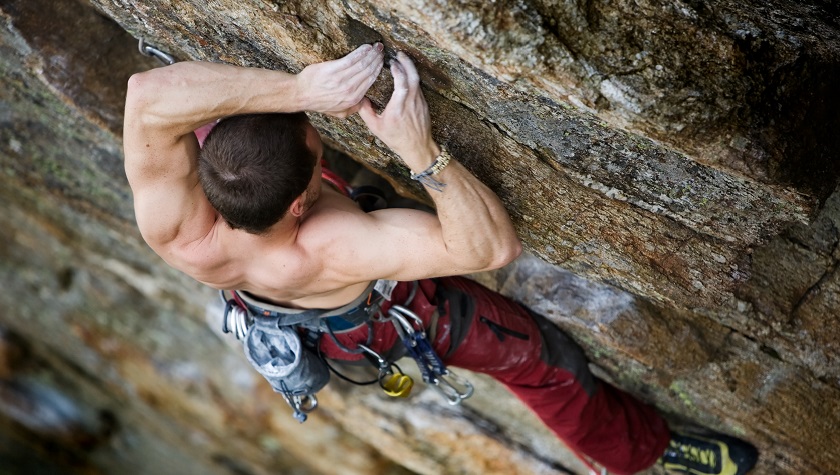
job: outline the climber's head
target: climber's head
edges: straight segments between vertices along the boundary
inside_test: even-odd
[[[207,136],[200,153],[198,163],[199,181],[210,203],[231,227],[256,234],[262,234],[285,216],[288,211],[298,216],[307,210],[317,198],[320,190],[320,160],[322,149],[320,138],[304,113],[287,114],[275,113],[233,116],[220,121]]]

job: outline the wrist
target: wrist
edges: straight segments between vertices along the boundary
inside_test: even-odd
[[[410,178],[436,191],[441,192],[446,187],[446,183],[440,181],[437,176],[448,166],[452,158],[451,156],[445,148],[440,148],[440,152],[429,167],[418,173],[412,172]]]
[[[303,70],[302,72],[292,76],[291,86],[290,90],[291,102],[294,106],[295,111],[304,111],[309,110],[309,106],[307,98],[306,85],[306,79],[302,77]]]
[[[425,147],[419,147],[411,152],[401,156],[406,164],[413,173],[419,173],[425,170],[432,165],[442,152],[443,150],[439,145],[434,142],[432,142]]]

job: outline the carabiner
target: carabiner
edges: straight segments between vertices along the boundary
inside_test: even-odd
[[[450,405],[458,405],[464,400],[472,396],[474,392],[474,387],[469,381],[448,370],[445,373],[437,377],[433,382],[433,387],[437,389],[447,400]],[[462,391],[455,385],[462,387]]]
[[[248,330],[253,323],[252,319],[246,310],[238,305],[232,298],[226,302],[223,316],[222,329],[223,333],[233,333],[238,340],[242,340],[246,337]]]
[[[363,344],[357,344],[357,347],[367,353],[374,357],[377,361],[380,373],[386,372],[390,369],[391,365],[388,361],[384,359],[381,355],[374,350],[367,346]]]
[[[424,322],[418,315],[409,309],[401,305],[394,305],[389,309],[389,313],[392,317],[401,316],[400,321],[404,323],[410,331],[417,331],[425,333]],[[419,330],[416,330],[404,317],[409,317],[418,323]]]
[[[295,396],[296,402],[296,406],[300,411],[308,414],[318,408],[318,401],[316,396],[313,393],[312,395],[300,396]]]
[[[410,344],[412,346],[416,346],[416,345],[412,337],[416,331],[407,318],[397,311],[388,310],[389,318],[393,324],[398,335],[406,344]]]
[[[152,57],[156,58],[167,65],[175,64],[176,59],[172,56],[150,45],[145,44],[144,38],[140,38],[138,47],[141,54]]]
[[[281,393],[287,403],[293,410],[293,417],[301,423],[306,421],[309,413],[315,410],[318,406],[318,402],[317,398],[314,394],[310,395],[298,396],[292,395],[285,393]]]

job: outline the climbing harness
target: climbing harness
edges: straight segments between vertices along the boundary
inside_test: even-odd
[[[167,65],[175,64],[176,60],[174,57],[153,46],[146,44],[144,39],[140,37],[138,48],[140,53],[146,56],[152,57],[156,58]]]
[[[422,319],[409,308],[419,286],[415,281],[403,305],[394,304],[383,314],[381,307],[396,283],[392,281],[378,281],[371,284],[358,298],[346,305],[332,310],[308,309],[291,309],[263,302],[244,292],[220,292],[225,305],[222,326],[223,333],[231,333],[242,342],[246,357],[252,365],[288,403],[298,421],[303,422],[318,405],[316,393],[328,383],[331,371],[344,379],[357,384],[377,383],[387,396],[403,399],[409,395],[415,383],[397,364],[371,348],[374,331],[374,322],[392,324],[408,355],[416,362],[424,381],[442,394],[449,404],[456,405],[473,395],[474,388],[468,381],[449,370],[431,346]],[[377,379],[367,382],[356,382],[342,375],[330,365],[320,351],[320,339],[326,334],[340,350],[352,354],[361,354],[369,360],[377,370]],[[367,340],[351,348],[338,341],[335,331],[357,328],[362,325],[368,325]]]

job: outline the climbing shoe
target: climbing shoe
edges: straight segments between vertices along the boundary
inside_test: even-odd
[[[721,435],[705,436],[679,434],[672,432],[672,437],[669,445],[660,460],[665,469],[673,473],[684,473],[696,475],[743,475],[748,473],[756,463],[757,457],[757,451],[752,445],[737,439]]]

